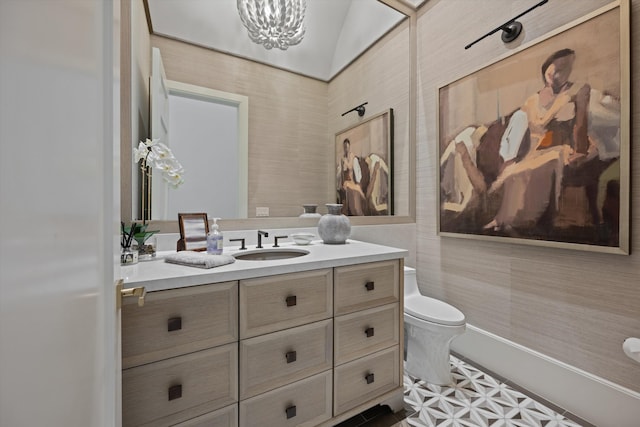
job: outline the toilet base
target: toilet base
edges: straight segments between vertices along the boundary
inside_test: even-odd
[[[432,334],[423,327],[416,327],[405,320],[405,371],[411,376],[422,380],[431,384],[444,386],[456,383],[451,373],[450,358],[450,343],[453,339],[464,331],[465,326],[447,327],[443,328],[451,328],[448,333]]]

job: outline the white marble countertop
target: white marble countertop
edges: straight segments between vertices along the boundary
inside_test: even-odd
[[[147,292],[229,281],[325,268],[403,258],[409,255],[407,250],[347,239],[346,245],[326,245],[319,239],[306,246],[300,246],[293,243],[284,243],[280,245],[281,249],[293,248],[308,250],[309,254],[294,258],[264,261],[237,260],[233,263],[208,269],[172,264],[164,261],[163,256],[171,252],[159,253],[157,259],[150,261],[143,261],[131,266],[122,266],[121,272],[125,282],[125,287],[144,286]],[[232,255],[241,252],[238,247],[224,248],[224,254]],[[255,246],[248,246],[246,250],[255,250]],[[272,244],[267,244],[264,249],[271,249]]]

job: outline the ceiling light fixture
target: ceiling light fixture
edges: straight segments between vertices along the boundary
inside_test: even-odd
[[[304,18],[306,7],[306,0],[237,0],[237,8],[243,25],[247,28],[249,36],[254,43],[261,44],[268,50],[277,47],[282,50],[286,50],[290,46],[300,44],[305,34]]]

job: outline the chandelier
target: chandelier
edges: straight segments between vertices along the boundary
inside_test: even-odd
[[[304,18],[306,6],[306,0],[237,0],[237,8],[243,25],[247,28],[249,36],[254,43],[261,44],[268,50],[277,47],[282,50],[286,50],[290,46],[300,44],[305,34]]]

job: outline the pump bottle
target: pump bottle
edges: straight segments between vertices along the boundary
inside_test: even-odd
[[[217,221],[221,218],[213,218],[213,224],[210,231],[207,236],[207,253],[211,254],[218,255],[222,254],[223,250],[223,237],[222,233],[218,229]]]

